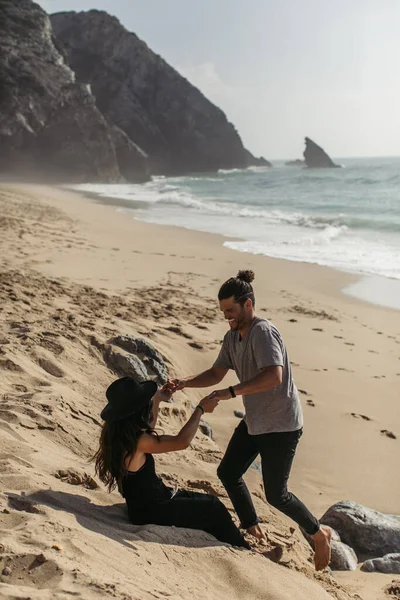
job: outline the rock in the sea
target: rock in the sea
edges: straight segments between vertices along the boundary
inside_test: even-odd
[[[122,129],[150,158],[152,172],[165,174],[215,171],[219,169],[245,168],[252,165],[270,165],[265,159],[257,159],[245,149],[235,128],[227,119],[225,114],[134,34],[126,30],[116,18],[102,11],[91,10],[87,12],[60,12],[51,16],[54,32],[67,53],[69,63],[77,75],[79,81],[89,83],[96,98],[97,106],[110,122]]]
[[[120,335],[111,339],[106,346],[103,354],[106,364],[116,373],[120,376],[128,376],[140,381],[152,379],[159,385],[163,385],[168,379],[168,371],[166,365],[162,356],[147,340],[129,335]]]
[[[245,154],[246,152],[248,166],[265,167],[272,168],[273,166],[271,162],[270,162],[262,156],[258,158],[254,157],[248,150],[245,150]]]
[[[391,553],[379,558],[372,559],[364,562],[361,568],[362,571],[373,572],[377,572],[389,574],[400,574],[400,553]]]
[[[30,0],[0,0],[0,79],[1,83],[0,106],[0,172],[17,177],[70,181],[96,180],[117,181],[121,178],[110,128],[97,107],[89,85],[75,80],[75,75],[66,62],[63,54],[53,34],[49,18],[41,7]]]
[[[319,146],[313,141],[310,138],[306,137],[305,140],[306,147],[303,154],[304,156],[306,166],[310,168],[336,168],[340,165],[336,165],[321,147]]]
[[[328,525],[337,530],[343,542],[355,550],[358,556],[376,558],[395,552],[400,552],[400,521],[394,518],[363,506],[351,501],[344,501],[334,504],[320,519],[321,523]]]
[[[330,566],[332,570],[341,571],[352,571],[357,569],[358,560],[355,552],[352,548],[340,541],[332,540],[332,556]]]

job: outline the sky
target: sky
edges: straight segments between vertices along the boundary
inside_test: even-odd
[[[369,156],[400,156],[400,0],[111,0],[35,0],[49,13],[58,11],[100,9],[116,16],[127,29],[134,32],[224,111],[237,128],[246,146],[254,153],[271,159],[301,157],[304,147],[304,137],[309,136],[322,146],[332,157]]]

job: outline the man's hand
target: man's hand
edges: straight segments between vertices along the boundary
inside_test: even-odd
[[[179,379],[175,378],[168,381],[166,385],[170,386],[173,390],[173,392],[182,390],[185,388],[186,384],[186,380],[184,379]]]
[[[212,413],[217,406],[219,401],[218,399],[207,396],[200,401],[199,404],[203,409],[205,413]]]
[[[217,390],[216,390],[210,393],[208,397],[211,398],[218,400],[218,401],[223,400],[231,399],[231,394],[228,388],[227,389]]]

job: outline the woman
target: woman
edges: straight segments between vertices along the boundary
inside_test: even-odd
[[[229,512],[221,501],[213,495],[182,490],[175,492],[170,488],[156,475],[153,454],[183,450],[189,446],[197,431],[201,417],[204,412],[212,413],[219,401],[205,397],[194,410],[190,418],[177,435],[158,435],[154,430],[157,420],[159,405],[162,400],[168,401],[172,394],[171,387],[167,385],[157,391],[157,385],[151,381],[139,383],[128,377],[124,377],[113,382],[106,391],[108,403],[101,413],[101,417],[105,422],[102,428],[99,448],[94,458],[98,476],[111,492],[116,486],[126,500],[130,519],[133,524],[156,524],[204,530],[223,542],[250,549],[249,545],[233,522]]]

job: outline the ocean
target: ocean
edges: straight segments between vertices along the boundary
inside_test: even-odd
[[[143,185],[125,184],[112,185],[88,184],[74,186],[75,189],[125,201],[118,210],[133,212],[136,218],[146,222],[178,226],[205,232],[218,233],[225,237],[224,245],[238,251],[327,266],[349,272],[400,280],[400,158],[334,159],[344,167],[340,169],[309,169],[284,166],[284,161],[275,161],[274,168],[251,168],[244,170],[221,170],[216,174],[179,177],[154,177],[152,181]]]

